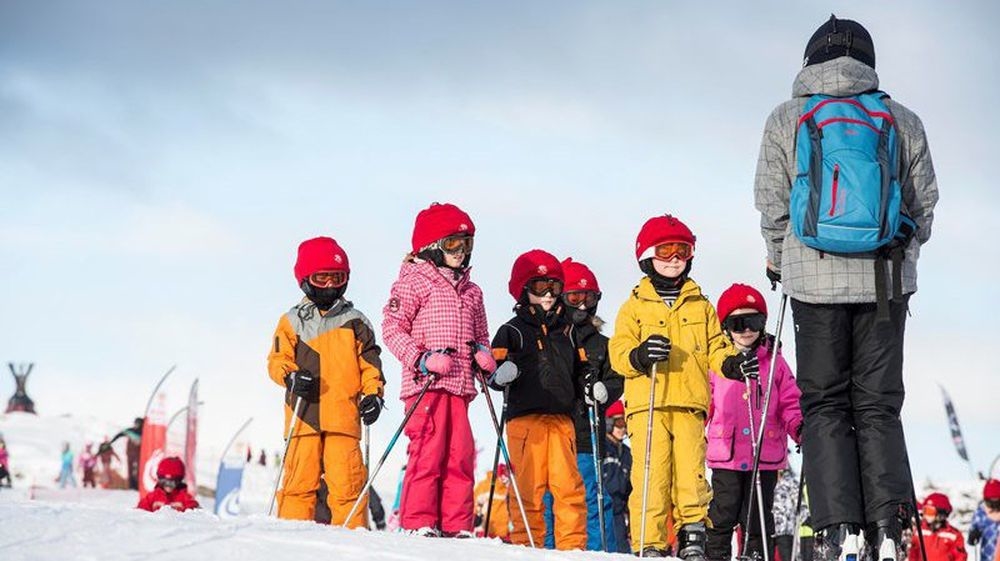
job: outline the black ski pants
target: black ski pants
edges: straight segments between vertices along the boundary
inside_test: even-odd
[[[802,394],[800,403],[804,421],[801,439],[805,474],[810,486],[810,505],[813,527],[819,530],[840,523],[864,525],[895,516],[900,504],[909,503],[913,491],[900,415],[905,393],[902,377],[904,332],[908,295],[902,301],[890,301],[890,320],[878,322],[876,304],[811,304],[791,299],[796,339],[797,381]]]
[[[709,506],[708,516],[712,526],[706,530],[706,558],[712,561],[729,561],[732,557],[731,544],[733,532],[736,526],[744,527],[744,539],[749,539],[746,550],[748,555],[756,553],[759,559],[763,559],[763,546],[760,529],[760,515],[757,508],[756,489],[752,506],[749,495],[753,483],[750,471],[742,471],[715,469],[712,473],[713,496]],[[773,550],[773,544],[770,537],[774,531],[773,504],[774,491],[777,481],[777,471],[766,471],[759,471],[765,515],[767,542]],[[749,509],[750,525],[748,532],[746,526]]]

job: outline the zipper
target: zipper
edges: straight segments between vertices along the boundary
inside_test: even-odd
[[[829,214],[830,217],[834,217],[837,200],[839,180],[839,164],[835,164],[833,169],[832,188],[832,197],[830,209]]]

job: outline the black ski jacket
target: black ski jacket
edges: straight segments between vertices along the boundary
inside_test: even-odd
[[[573,326],[565,321],[557,308],[547,314],[536,306],[519,305],[515,310],[516,316],[499,328],[491,344],[499,365],[508,360],[518,365],[519,377],[510,384],[507,402],[507,420],[530,414],[559,414],[572,415],[578,398],[582,399],[582,392],[579,380],[584,367],[574,341]]]
[[[574,329],[577,345],[584,350],[588,363],[596,369],[600,380],[605,384],[608,394],[607,402],[598,406],[596,439],[600,448],[600,457],[605,457],[605,434],[606,426],[604,414],[607,406],[620,398],[624,387],[624,377],[612,370],[608,356],[608,338],[598,331],[592,322],[584,324],[576,324]],[[576,402],[573,415],[576,433],[577,454],[593,454],[590,428],[589,407],[583,398],[581,389],[580,397]]]

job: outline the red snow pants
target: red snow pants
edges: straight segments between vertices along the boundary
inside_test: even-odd
[[[403,430],[409,439],[408,456],[400,505],[400,527],[406,530],[413,530],[425,527],[437,528],[446,534],[473,530],[474,502],[473,498],[475,451],[475,445],[468,416],[468,399],[442,391],[431,390],[426,393]],[[415,400],[416,396],[405,400],[406,408],[410,408]]]

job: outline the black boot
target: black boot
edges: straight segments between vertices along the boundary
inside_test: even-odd
[[[814,553],[814,561],[858,561],[860,557],[860,551],[861,545],[859,535],[859,529],[856,525],[843,523],[823,529],[816,537]]]
[[[706,538],[705,527],[704,523],[686,524],[680,531],[678,535],[678,557],[685,561],[706,561],[705,552]]]
[[[895,561],[899,558],[900,545],[902,538],[902,523],[898,515],[889,518],[877,521],[873,524],[869,524],[866,528],[867,554],[868,561]]]
[[[647,547],[643,549],[641,557],[646,558],[665,558],[670,556],[670,553],[666,550],[661,549],[653,547]],[[636,554],[637,556],[640,554]]]

